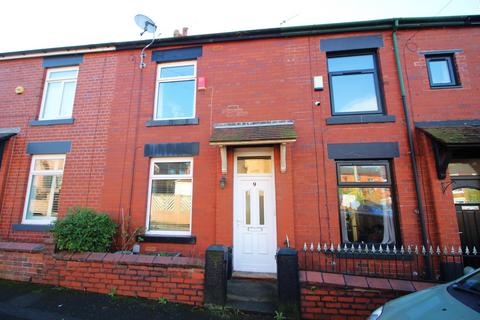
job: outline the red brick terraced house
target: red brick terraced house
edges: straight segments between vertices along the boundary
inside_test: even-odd
[[[203,257],[209,244],[233,246],[233,267],[235,271],[276,272],[275,253],[287,241],[299,250],[306,243],[374,244],[385,247],[407,245],[480,246],[480,16],[446,17],[397,19],[281,28],[157,39],[147,51],[146,68],[139,68],[140,51],[149,41],[124,42],[4,53],[0,54],[0,242],[49,242],[51,223],[73,206],[93,207],[120,222],[122,214],[130,220],[130,228],[145,228],[141,252],[180,252],[185,256]]]

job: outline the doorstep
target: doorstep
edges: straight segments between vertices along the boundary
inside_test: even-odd
[[[277,274],[275,273],[264,273],[250,272],[246,272],[234,271],[232,274],[232,278],[239,279],[248,279],[261,280],[265,280],[276,281],[277,279]]]

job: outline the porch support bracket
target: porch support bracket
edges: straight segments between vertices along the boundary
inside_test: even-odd
[[[221,172],[222,174],[226,174],[227,172],[227,146],[221,145],[219,145],[221,160]]]
[[[434,155],[435,161],[436,166],[437,176],[439,180],[444,180],[446,177],[446,171],[450,162],[452,158],[452,153],[451,149],[435,140],[431,138],[432,142],[432,147]]]

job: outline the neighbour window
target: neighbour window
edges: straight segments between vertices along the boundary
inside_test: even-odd
[[[459,83],[456,71],[454,65],[453,55],[449,54],[450,55],[427,55],[426,57],[428,73],[431,88],[432,87],[446,87],[455,86],[459,85]]]
[[[195,98],[196,76],[196,62],[188,62],[161,64],[158,65],[156,102],[154,120],[182,119],[189,118],[194,118],[195,114]]]
[[[32,160],[28,185],[23,223],[44,224],[48,224],[55,220],[58,214],[59,202],[59,198],[62,185],[63,172],[65,161],[65,155],[49,155],[47,156],[34,156]]]
[[[67,68],[56,68],[48,70],[44,89],[42,105],[40,111],[39,120],[44,120],[67,119],[72,117],[72,113],[77,82],[78,71],[78,67],[71,67]]]
[[[152,159],[151,163],[150,174],[149,209],[148,211],[147,232],[149,233],[169,235],[190,235],[191,231],[192,189],[192,178],[193,160],[189,158],[165,158],[163,159]]]
[[[390,176],[389,163],[386,161],[373,161],[369,162],[337,162],[338,184],[342,238],[343,243],[370,243],[395,244],[394,207],[392,201],[392,185]]]
[[[376,59],[376,55],[372,53],[349,55],[337,55],[328,57],[328,66],[331,102],[333,115],[375,113],[382,113],[382,101],[379,87],[379,83]]]

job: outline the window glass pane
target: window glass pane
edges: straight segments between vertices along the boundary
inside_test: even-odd
[[[62,95],[62,83],[49,83],[47,88],[45,102],[44,102],[42,118],[49,119],[58,117],[61,103]]]
[[[435,84],[448,84],[453,82],[450,76],[448,64],[450,62],[447,60],[429,60],[429,65],[432,83]]]
[[[62,181],[62,176],[33,176],[32,180],[26,217],[28,219],[42,219],[52,217],[56,217],[58,213],[58,207],[59,197]]]
[[[64,166],[64,159],[39,159],[35,161],[34,170],[63,170]]]
[[[272,172],[272,165],[270,156],[256,156],[254,157],[238,157],[237,162],[237,173],[244,174],[267,174]]]
[[[374,61],[372,55],[361,55],[357,56],[336,57],[328,58],[328,71],[330,72],[349,71],[370,69],[374,69]]]
[[[78,70],[66,70],[62,71],[53,71],[49,73],[48,81],[49,80],[54,80],[63,79],[76,78],[78,73]]]
[[[374,74],[357,74],[353,75],[331,76],[331,82],[334,110],[337,113],[355,112],[374,111],[378,111],[379,107],[377,101],[374,78]]]
[[[245,198],[245,216],[246,214],[245,224],[250,225],[251,223],[251,202],[250,191],[246,191]]]
[[[159,83],[158,90],[158,98],[156,118],[158,119],[181,118],[190,118],[194,116],[194,100],[195,80],[189,80],[187,81],[182,81]]]
[[[76,88],[76,82],[72,81],[70,82],[66,82],[64,83],[64,87],[61,105],[60,109],[59,114],[60,117],[64,117],[71,116],[73,107],[74,99]]]
[[[454,162],[453,162],[449,164],[448,169],[450,176],[476,176],[480,175],[480,159],[455,159]]]
[[[480,190],[475,189],[471,188],[460,188],[452,191],[455,205],[456,204],[463,204],[476,203],[480,203]]]
[[[264,191],[259,191],[259,223],[260,225],[264,225],[265,223],[265,217],[264,208],[265,204],[264,202],[265,200]]]
[[[190,76],[194,76],[194,65],[188,65],[184,66],[179,66],[165,67],[161,67],[160,74],[160,78],[177,77]]]
[[[155,163],[154,164],[154,174],[157,175],[188,175],[192,172],[190,171],[191,163],[189,162],[157,162]]]
[[[340,168],[340,182],[363,182],[367,183],[376,182],[388,182],[388,179],[386,170],[386,166],[382,165],[357,165],[346,166],[342,165]]]
[[[348,243],[353,242],[376,243],[382,243],[386,244],[395,242],[395,232],[393,218],[393,214],[391,192],[389,188],[339,188],[340,210],[341,217],[342,237],[343,241]]]
[[[156,231],[190,231],[190,216],[192,205],[192,182],[188,179],[182,180],[153,180],[152,183],[151,197],[150,218],[149,230]]]

